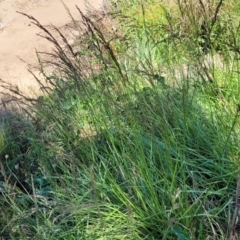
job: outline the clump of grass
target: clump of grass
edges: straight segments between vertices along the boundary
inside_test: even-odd
[[[51,239],[225,239],[237,231],[233,198],[237,198],[238,150],[239,134],[238,125],[239,109],[236,98],[239,89],[234,86],[238,79],[234,72],[238,69],[238,60],[233,58],[231,64],[223,60],[224,70],[211,64],[207,69],[205,63],[199,63],[199,52],[192,51],[192,46],[199,47],[198,42],[192,42],[192,34],[179,40],[171,35],[159,44],[152,37],[157,33],[151,30],[151,26],[163,21],[159,38],[169,34],[169,30],[182,29],[181,21],[177,24],[164,4],[156,9],[156,14],[150,14],[155,8],[133,1],[129,12],[142,10],[142,16],[137,15],[137,26],[119,20],[119,14],[115,19],[114,24],[121,29],[120,33],[108,31],[104,24],[104,18],[110,21],[114,14],[95,19],[100,14],[85,15],[78,9],[82,19],[82,26],[72,18],[76,28],[84,33],[74,47],[70,46],[59,30],[55,28],[66,47],[56,40],[48,29],[40,24],[35,18],[24,14],[46,34],[45,38],[54,44],[55,52],[47,54],[54,58],[46,63],[41,58],[41,54],[37,52],[40,65],[40,70],[48,84],[47,87],[35,76],[42,88],[43,94],[36,99],[29,99],[20,93],[16,94],[25,99],[34,127],[26,135],[29,140],[23,156],[23,160],[38,164],[36,168],[30,170],[26,190],[7,191],[2,194],[2,205],[8,208],[3,214],[5,226],[1,232],[12,236],[26,239],[30,237]],[[50,64],[57,69],[52,75],[45,74],[44,64]],[[185,18],[186,24],[199,30],[200,25]],[[187,72],[172,72],[175,67],[181,70],[182,63],[187,65]],[[157,19],[158,15],[163,9],[165,18]],[[119,9],[123,9],[127,6],[120,2]],[[202,60],[207,57],[203,50],[201,54]],[[195,12],[185,9],[189,16]],[[214,57],[214,51],[209,51],[210,57]],[[179,3],[175,8],[180,7],[187,7]],[[187,46],[182,46],[184,40]],[[229,83],[224,81],[225,76]]]

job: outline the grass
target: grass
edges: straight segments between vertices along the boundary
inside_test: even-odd
[[[177,239],[237,239],[239,234],[238,224],[239,186],[238,168],[239,164],[239,96],[238,24],[236,18],[239,9],[230,0],[228,9],[220,0],[210,6],[200,0],[201,7],[182,3],[149,1],[145,3],[136,0],[110,2],[107,16],[95,11],[85,16],[79,9],[82,20],[81,24],[72,19],[76,29],[84,34],[71,47],[61,34],[65,47],[54,38],[49,30],[31,16],[27,16],[45,33],[45,38],[53,43],[54,53],[47,53],[54,58],[46,63],[38,52],[39,68],[48,85],[43,84],[35,75],[36,80],[42,87],[42,95],[33,100],[12,89],[13,94],[24,102],[25,116],[11,115],[3,118],[0,137],[1,151],[0,200],[1,207],[0,236],[16,239]],[[195,19],[196,14],[202,19],[211,20],[212,14],[218,18],[212,24],[206,22],[204,35],[200,30],[201,26]],[[45,64],[52,65],[56,70],[49,76],[44,71]],[[218,27],[223,25],[226,31],[218,32]],[[11,90],[11,86],[2,81],[4,87]],[[202,11],[208,6],[209,13]]]

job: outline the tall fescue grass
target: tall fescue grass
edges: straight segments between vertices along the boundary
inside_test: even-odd
[[[239,127],[239,68],[238,63],[239,33],[237,15],[239,8],[230,1],[226,3],[205,1],[194,2],[142,1],[113,1],[108,5],[107,14],[97,11],[85,15],[78,9],[82,19],[81,23],[71,18],[75,28],[82,34],[73,46],[69,45],[65,37],[56,29],[66,47],[56,39],[49,30],[33,17],[27,15],[43,32],[46,39],[53,43],[54,49],[52,53],[37,53],[41,74],[45,76],[46,86],[35,76],[42,88],[42,95],[32,100],[19,93],[13,92],[26,103],[25,109],[32,122],[21,119],[4,117],[0,134],[1,154],[1,208],[0,235],[14,239],[197,239],[238,239],[238,203]],[[57,69],[50,75],[45,73],[45,65]],[[2,86],[12,89],[3,81]],[[41,60],[47,54],[48,61]]]

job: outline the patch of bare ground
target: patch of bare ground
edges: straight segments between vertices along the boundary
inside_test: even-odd
[[[17,108],[21,101],[18,97],[24,97],[33,98],[40,93],[40,87],[39,82],[34,78],[45,79],[38,69],[39,63],[36,54],[38,52],[51,53],[54,47],[52,43],[44,38],[44,31],[42,31],[28,18],[16,12],[19,11],[35,17],[46,29],[50,30],[57,41],[61,42],[62,38],[57,31],[52,31],[52,25],[56,27],[66,38],[69,44],[73,45],[77,37],[81,34],[78,29],[74,29],[74,25],[63,3],[66,5],[73,18],[79,21],[80,17],[76,4],[85,14],[87,10],[84,0],[72,0],[65,1],[51,0],[8,0],[0,1],[0,20],[1,24],[0,35],[0,64],[1,94],[0,108],[4,110],[8,109]],[[102,0],[90,0],[88,3],[97,9],[101,6]],[[54,70],[52,65],[45,68],[46,73],[50,73]],[[49,61],[49,55],[41,55],[46,61]],[[14,105],[17,100],[17,106]],[[65,44],[62,41],[62,46]]]

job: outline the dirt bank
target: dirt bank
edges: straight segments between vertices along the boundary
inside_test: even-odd
[[[29,67],[33,69],[37,64],[37,60],[35,52],[35,48],[39,51],[47,52],[51,51],[52,45],[46,40],[36,35],[41,32],[28,18],[16,12],[16,11],[20,11],[32,16],[38,20],[41,24],[46,25],[52,24],[59,28],[67,34],[68,34],[68,24],[70,20],[65,8],[60,0],[0,0],[0,78],[6,81],[17,85],[22,90],[26,92],[37,91],[38,87],[32,76],[27,69]],[[71,12],[74,18],[79,19],[79,14],[75,6],[78,5],[78,7],[84,11],[87,11],[83,0],[63,0]],[[103,0],[90,0],[88,1],[94,8],[99,8]]]

